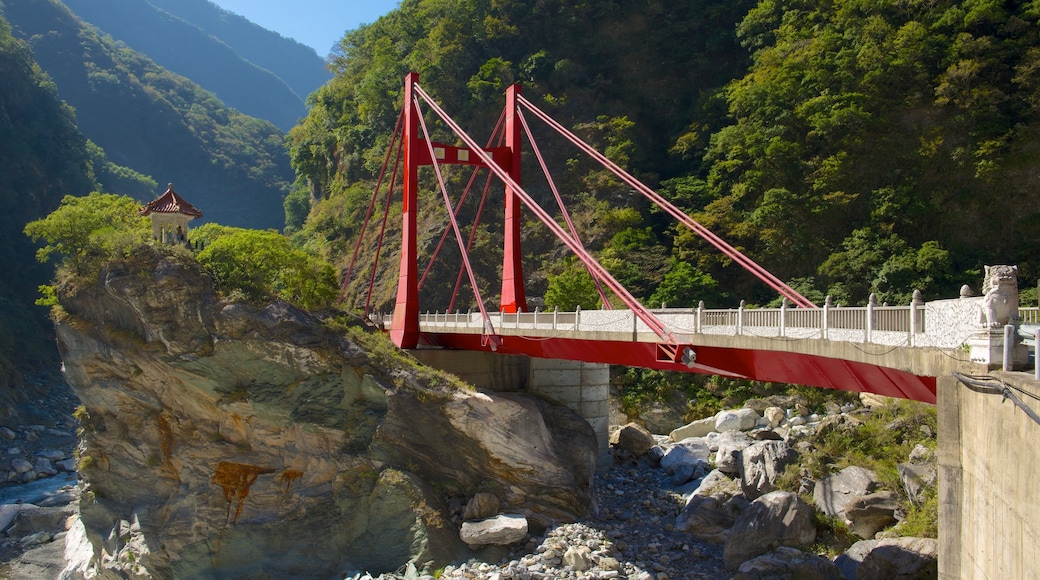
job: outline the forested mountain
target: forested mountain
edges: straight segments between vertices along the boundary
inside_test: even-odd
[[[27,222],[41,217],[56,208],[64,195],[86,195],[94,186],[86,139],[77,131],[73,111],[59,100],[54,86],[35,66],[28,46],[14,38],[6,21],[0,19],[0,173],[0,273],[0,349],[0,417],[10,411],[7,405],[18,398],[37,395],[19,388],[20,371],[57,366],[52,327],[44,309],[32,305],[38,294],[37,285],[48,283],[53,272],[52,267],[36,263],[34,245],[22,232]]]
[[[1037,275],[1035,229],[1040,213],[1037,112],[1040,59],[1040,12],[1033,3],[935,2],[821,3],[790,0],[601,2],[558,0],[524,3],[405,0],[396,12],[345,36],[331,62],[336,77],[316,94],[307,120],[290,132],[292,163],[311,185],[312,209],[302,236],[323,241],[330,256],[347,256],[367,201],[366,181],[378,170],[399,109],[402,77],[409,70],[461,125],[480,139],[489,134],[501,109],[503,88],[519,81],[526,96],[763,265],[818,301],[828,292],[841,302],[863,303],[873,291],[882,301],[905,302],[916,288],[928,299],[956,296],[961,283],[979,286],[982,264],[1018,263],[1022,288],[1032,287]],[[586,242],[621,282],[650,304],[693,305],[702,298],[711,306],[771,302],[777,297],[693,235],[677,230],[626,188],[579,163],[571,149],[539,143],[548,158],[566,163],[554,177],[569,197]],[[539,224],[527,224],[524,242],[531,295],[547,293],[555,281],[581,276]],[[488,218],[477,240],[483,294],[496,291],[501,225]],[[433,198],[422,202],[424,241],[432,245],[446,219]],[[391,256],[377,278],[384,306],[391,296],[397,265]],[[431,308],[446,305],[447,288],[426,286],[423,298]],[[434,279],[455,280],[454,264],[435,272]],[[525,158],[525,175],[535,172],[533,158]],[[436,137],[454,141],[436,122]],[[545,186],[529,185],[545,197]]]
[[[225,11],[205,0],[186,1],[134,0],[68,0],[64,2],[76,15],[167,69],[190,79],[204,89],[212,92],[227,105],[251,116],[270,121],[285,132],[306,114],[305,98],[329,78],[323,62],[311,49],[273,33]]]
[[[184,77],[175,75],[76,18],[63,4],[54,0],[3,0],[3,14],[11,24],[15,35],[29,42],[37,62],[57,86],[58,95],[75,108],[80,131],[107,152],[110,160],[151,177],[162,186],[175,181],[178,192],[204,211],[204,219],[228,225],[258,228],[281,228],[284,223],[283,199],[293,178],[284,146],[282,132],[270,123],[237,112]]]
[[[332,47],[325,47],[325,52],[316,55],[312,48],[255,24],[236,14],[226,11],[208,0],[149,0],[152,5],[189,22],[228,45],[243,58],[273,73],[282,79],[303,99],[330,79],[332,75],[324,65],[324,56]]]

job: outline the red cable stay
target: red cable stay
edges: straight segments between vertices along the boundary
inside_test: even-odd
[[[525,308],[520,247],[520,204],[524,205],[563,243],[573,252],[592,275],[605,305],[610,305],[599,284],[607,286],[661,341],[657,349],[657,360],[692,364],[695,356],[691,346],[680,344],[674,333],[623,287],[584,247],[547,168],[520,107],[526,108],[621,179],[798,306],[813,309],[815,305],[695,221],[655,192],[596,151],[520,95],[519,85],[510,86],[506,94],[504,146],[490,147],[502,123],[501,117],[487,148],[481,148],[418,84],[418,75],[410,72],[405,81],[405,97],[401,120],[395,133],[403,133],[398,150],[398,161],[402,150],[404,159],[402,219],[402,249],[397,299],[390,331],[391,337],[401,348],[414,348],[418,342],[418,287],[430,271],[429,265],[419,283],[416,260],[417,228],[416,214],[417,170],[420,165],[433,165],[442,197],[463,262],[452,298],[453,305],[464,270],[467,274],[484,323],[483,343],[494,349],[503,341],[495,332],[476,282],[469,255],[490,184],[489,176],[468,241],[464,246],[456,216],[477,176],[475,171],[454,208],[440,170],[440,164],[467,164],[486,168],[503,182],[505,188],[506,232],[501,303],[501,312],[519,312]],[[570,230],[566,231],[519,184],[521,124],[526,133]],[[432,142],[420,110],[423,101],[466,146],[458,147]],[[446,229],[434,255],[439,251],[448,233]],[[365,221],[371,215],[374,198]]]

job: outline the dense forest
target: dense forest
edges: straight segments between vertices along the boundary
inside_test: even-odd
[[[223,11],[206,0],[161,2],[157,0],[65,0],[64,4],[81,18],[172,72],[182,75],[212,93],[224,103],[250,116],[270,121],[285,132],[306,114],[305,98],[330,78],[322,60],[311,49],[250,23],[243,18]]]
[[[92,158],[87,141],[77,130],[73,111],[59,100],[54,86],[35,65],[28,47],[14,38],[6,22],[0,18],[0,77],[3,81],[0,99],[0,200],[3,241],[0,248],[0,303],[0,400],[0,416],[10,412],[10,405],[40,394],[22,386],[22,371],[58,365],[51,327],[44,310],[32,307],[37,295],[37,286],[50,278],[51,268],[35,262],[33,242],[21,232],[26,223],[55,209],[64,195],[85,195],[95,188]]]
[[[331,60],[336,77],[311,97],[309,117],[289,133],[293,166],[310,186],[310,199],[298,191],[287,202],[290,228],[337,259],[349,255],[371,187],[395,124],[405,72],[418,71],[421,85],[474,137],[490,136],[507,84],[521,82],[525,96],[723,237],[814,300],[830,294],[842,303],[862,303],[874,292],[880,301],[907,302],[916,288],[928,299],[954,297],[963,283],[978,288],[983,264],[1018,263],[1022,288],[1034,285],[1038,204],[1037,66],[1040,61],[1040,10],[1035,3],[914,1],[824,3],[770,0],[756,2],[643,2],[546,0],[534,3],[404,0],[397,11],[344,37]],[[588,244],[619,280],[649,304],[731,306],[742,298],[753,304],[775,303],[776,297],[690,232],[680,230],[624,187],[565,147],[540,145],[561,168],[555,175]],[[581,274],[539,224],[529,222],[524,238],[530,295],[550,294]],[[477,239],[479,279],[484,295],[495,292],[501,225],[488,218]],[[434,245],[447,220],[433,197],[423,203],[422,244]],[[397,268],[391,243],[376,279],[382,307],[391,299]],[[423,301],[431,308],[446,307],[450,283],[424,288]],[[457,266],[448,261],[433,279],[454,281]],[[436,138],[457,142],[439,123],[433,123]],[[547,187],[526,181],[532,192],[547,199]],[[525,176],[536,173],[534,159],[525,157]],[[368,282],[358,275],[348,296]]]
[[[229,225],[259,228],[281,228],[284,223],[283,200],[293,179],[282,132],[271,123],[239,113],[186,78],[168,71],[76,17],[57,0],[2,0],[0,12],[11,25],[14,35],[28,42],[37,63],[55,83],[59,97],[75,108],[79,129],[114,162],[148,177],[164,189],[167,182],[176,182],[177,191],[203,210],[205,219]],[[150,191],[113,189],[117,193],[129,194],[145,202],[162,193],[153,186]]]

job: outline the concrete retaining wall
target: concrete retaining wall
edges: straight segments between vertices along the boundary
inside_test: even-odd
[[[1040,511],[1036,506],[1040,493],[1040,426],[1009,401],[1002,401],[1002,395],[976,392],[950,376],[940,377],[938,386],[939,534],[939,577],[950,580],[968,578],[994,580],[1035,577],[1040,567]],[[1040,397],[1040,384],[1025,373],[998,373],[992,375]],[[1025,395],[1019,396],[1033,411],[1040,411],[1040,402]]]

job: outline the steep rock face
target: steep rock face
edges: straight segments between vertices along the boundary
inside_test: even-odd
[[[443,506],[447,497],[471,498],[478,491],[496,493],[505,512],[526,515],[535,525],[580,517],[590,510],[596,444],[592,429],[573,412],[521,394],[477,393],[431,370],[418,368],[379,336],[366,333],[354,321],[336,334],[312,316],[279,302],[264,308],[216,301],[209,281],[189,258],[143,253],[132,261],[107,266],[95,286],[58,289],[63,312],[54,318],[66,377],[85,407],[80,455],[81,474],[88,483],[80,511],[97,563],[130,575],[147,573],[157,577],[272,577],[331,576],[348,569],[393,570],[410,560],[443,564],[461,553],[458,529]]]

